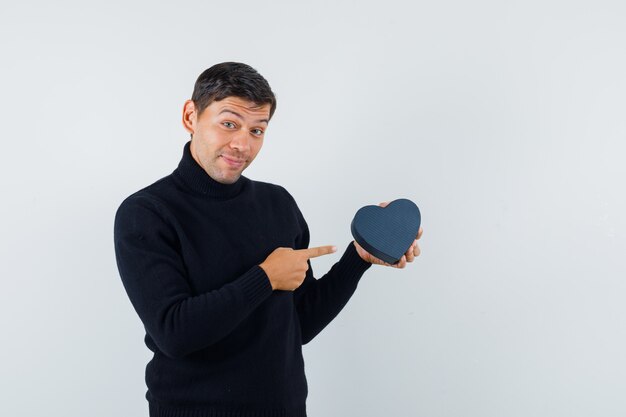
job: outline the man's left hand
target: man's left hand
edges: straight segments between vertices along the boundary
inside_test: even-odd
[[[355,240],[353,242],[359,255],[364,261],[376,264],[388,266],[396,268],[405,268],[408,261],[409,262],[413,262],[414,258],[420,255],[420,249],[417,241],[421,238],[423,231],[421,225],[415,240],[402,257],[396,264],[390,264],[380,259],[373,256],[360,246]],[[389,201],[377,204],[378,206],[385,207],[389,204]]]

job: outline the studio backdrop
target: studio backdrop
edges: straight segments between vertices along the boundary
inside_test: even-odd
[[[310,246],[337,245],[341,250],[351,241],[350,222],[359,207],[405,197],[417,203],[422,213],[421,255],[402,270],[374,265],[363,276],[351,300],[332,323],[303,348],[309,388],[307,410],[312,417],[517,416],[623,416],[626,412],[626,280],[625,193],[626,163],[626,5],[618,1],[393,1],[379,2],[189,2],[180,4],[144,2],[6,2],[0,8],[1,206],[1,307],[0,414],[8,416],[148,416],[144,370],[152,355],[143,342],[145,331],[125,292],[114,260],[113,225],[115,211],[125,197],[174,171],[188,136],[181,123],[182,107],[201,71],[219,62],[236,61],[251,65],[268,80],[277,98],[277,110],[267,129],[262,149],[244,176],[284,186],[295,198],[311,230]],[[314,276],[320,279],[341,256],[341,252],[312,260]]]

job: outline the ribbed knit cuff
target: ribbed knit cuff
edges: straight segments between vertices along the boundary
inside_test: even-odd
[[[242,285],[246,300],[255,307],[272,294],[273,290],[269,278],[263,269],[259,265],[255,265],[240,278],[240,285]]]
[[[338,267],[340,270],[339,276],[352,277],[359,279],[367,269],[371,268],[372,263],[366,261],[361,258],[352,240],[348,245],[344,253],[338,262]]]

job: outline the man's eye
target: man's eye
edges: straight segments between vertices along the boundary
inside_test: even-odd
[[[234,127],[234,123],[230,122],[223,122],[223,125],[231,125]],[[226,126],[228,127],[230,126]]]
[[[257,132],[254,134],[260,135],[264,132],[260,129],[254,129],[253,132]]]

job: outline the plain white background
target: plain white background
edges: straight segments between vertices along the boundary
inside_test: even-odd
[[[144,330],[125,293],[116,267],[113,246],[113,214],[124,197],[166,175],[175,169],[188,136],[180,124],[183,101],[190,98],[196,77],[215,62],[242,61],[254,67],[269,81],[279,101],[259,156],[244,175],[283,185],[293,194],[311,228],[311,245],[337,244],[342,250],[351,240],[349,224],[358,207],[405,197],[418,203],[423,215],[422,255],[404,270],[373,265],[340,315],[304,351],[309,387],[308,409],[311,417],[374,416],[622,416],[626,414],[625,194],[626,86],[626,5],[621,1],[333,1],[313,2],[96,2],[3,2],[0,8],[1,226],[1,299],[0,414],[10,416],[147,416],[144,373],[150,353],[143,343]],[[337,253],[312,262],[319,279],[341,255]]]

